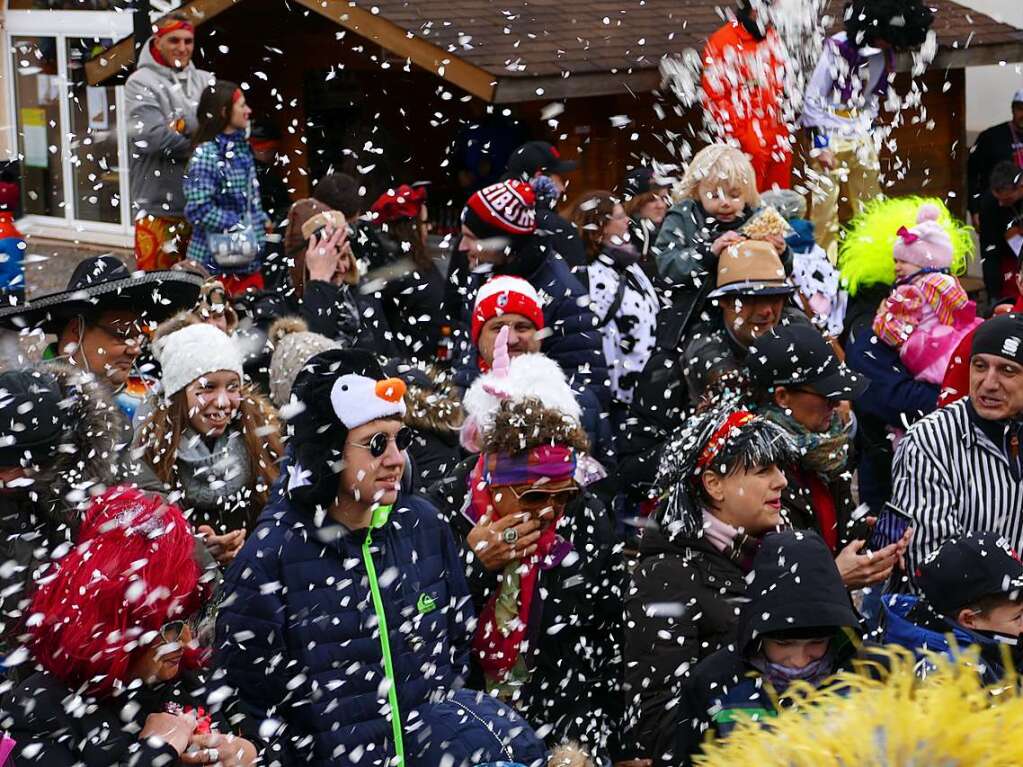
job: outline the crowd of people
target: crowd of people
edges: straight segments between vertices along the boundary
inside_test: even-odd
[[[936,197],[882,197],[873,128],[898,52],[921,46],[934,15],[917,0],[904,0],[900,23],[855,0],[809,81],[801,122],[813,147],[814,185],[806,198],[790,188],[793,148],[777,94],[780,39],[748,2],[707,44],[705,108],[726,139],[699,149],[677,179],[638,166],[613,188],[568,195],[565,178],[577,168],[550,143],[530,140],[511,153],[504,176],[473,191],[461,213],[461,228],[440,259],[431,244],[427,185],[400,179],[376,200],[364,200],[357,178],[335,172],[317,180],[311,197],[290,202],[267,184],[268,128],[249,141],[251,110],[241,89],[192,65],[195,31],[186,15],[162,20],[126,87],[132,127],[137,272],[112,255],[83,259],[64,290],[0,308],[5,334],[46,339],[43,359],[30,360],[15,337],[0,372],[0,607],[4,672],[1,720],[18,765],[262,765],[656,767],[690,764],[745,720],[777,717],[803,687],[824,688],[840,672],[884,680],[887,644],[916,654],[922,679],[940,656],[978,650],[977,674],[997,684],[1023,656],[1023,452],[1023,305],[994,288],[1023,282],[1019,262],[996,252],[988,319],[959,279],[975,252],[973,228]],[[1011,220],[1023,191],[1023,150],[1002,159],[998,135],[984,137],[971,162],[971,207],[985,241],[1014,248]],[[772,76],[737,80],[722,62]],[[839,224],[838,197],[851,200],[854,218]]]

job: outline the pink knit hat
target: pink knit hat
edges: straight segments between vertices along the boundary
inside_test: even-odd
[[[917,225],[908,230],[904,225],[898,231],[898,238],[895,242],[893,250],[894,259],[916,265],[922,268],[947,269],[951,267],[953,256],[953,244],[947,229],[937,221],[942,212],[936,205],[926,203],[920,207],[917,217]]]

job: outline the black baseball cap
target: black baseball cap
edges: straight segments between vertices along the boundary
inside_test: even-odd
[[[541,141],[531,141],[520,146],[514,151],[508,161],[506,172],[506,178],[528,180],[538,171],[562,174],[574,171],[577,167],[577,162],[562,159],[556,148],[549,143]]]
[[[916,580],[927,602],[943,615],[949,615],[986,597],[1000,595],[1010,599],[1023,599],[1023,565],[1004,537],[992,532],[973,532],[945,542],[920,565],[916,574]]]
[[[640,166],[627,172],[624,177],[621,186],[621,193],[627,199],[659,189],[663,189],[671,187],[674,181],[670,178],[658,176],[652,168]]]
[[[746,363],[750,379],[756,386],[767,389],[777,386],[804,386],[830,399],[854,400],[863,394],[869,384],[868,379],[852,371],[838,359],[828,341],[809,322],[793,322],[787,325],[780,325],[756,339],[750,348]]]

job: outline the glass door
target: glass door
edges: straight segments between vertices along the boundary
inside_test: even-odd
[[[59,217],[65,217],[64,165],[62,155],[61,83],[57,40],[55,36],[11,37],[14,79],[14,121],[17,126],[17,144],[21,162],[21,185],[22,207],[25,214]]]

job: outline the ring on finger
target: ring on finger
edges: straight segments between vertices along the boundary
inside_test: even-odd
[[[208,748],[206,754],[207,764],[212,764],[219,763],[220,759],[219,758],[220,756],[218,748]]]
[[[502,535],[504,542],[514,547],[519,537],[519,533],[513,526],[504,530]]]

